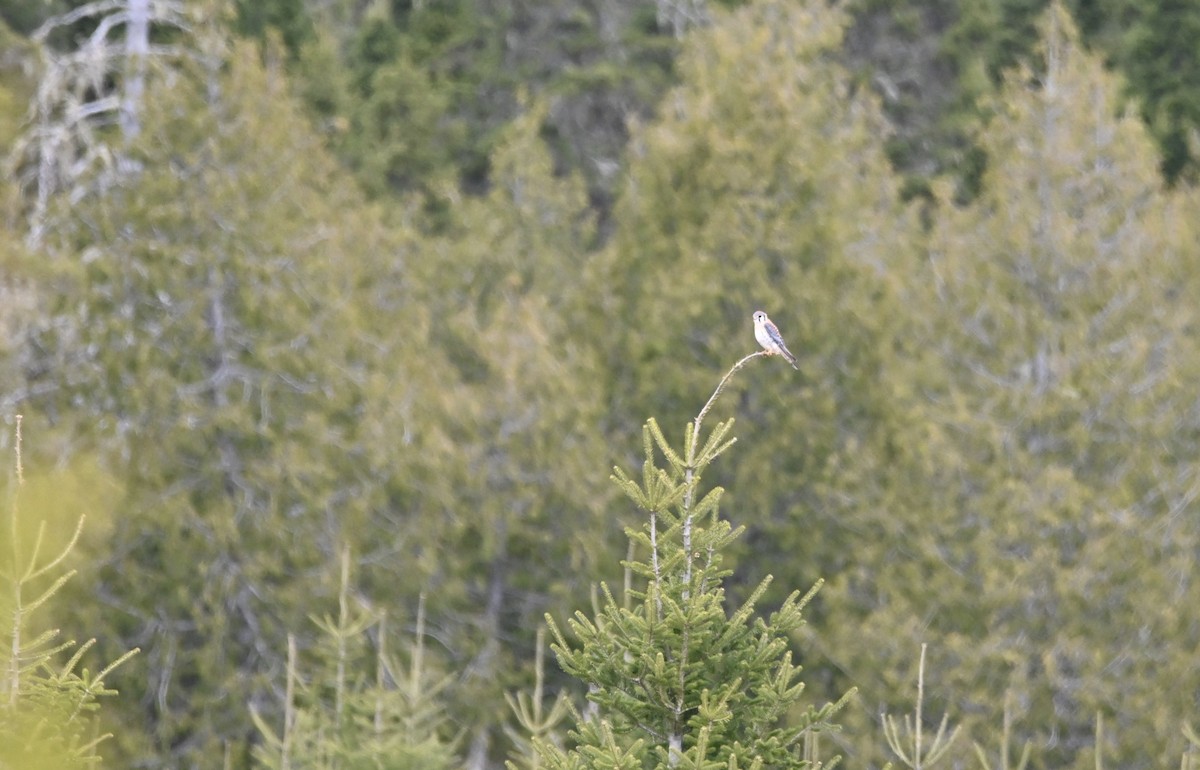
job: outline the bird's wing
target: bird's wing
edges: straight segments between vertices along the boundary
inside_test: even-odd
[[[765,322],[765,326],[768,335],[772,341],[781,347],[785,347],[782,337],[778,329],[774,323],[769,320]]]

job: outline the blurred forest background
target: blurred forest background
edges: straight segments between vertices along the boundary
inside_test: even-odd
[[[66,548],[80,513],[87,519],[71,554],[24,595],[5,588],[6,616],[71,568],[78,573],[39,608],[29,629],[98,640],[82,660],[93,671],[140,647],[104,680],[120,694],[99,701],[106,767],[159,768],[270,767],[271,734],[286,723],[319,731],[322,706],[353,693],[395,696],[410,761],[358,766],[495,768],[522,751],[524,726],[504,696],[532,690],[541,618],[591,608],[597,581],[621,585],[627,528],[643,524],[608,475],[642,465],[640,426],[650,416],[678,436],[732,363],[754,350],[750,313],[767,310],[800,360],[800,373],[773,358],[750,362],[713,410],[740,438],[705,479],[728,489],[722,515],[748,529],[729,552],[731,603],[771,574],[764,610],[822,578],[827,581],[792,640],[814,701],[859,688],[832,742],[851,767],[879,767],[890,758],[878,718],[911,707],[920,643],[929,643],[925,708],[932,729],[943,711],[966,731],[944,762],[962,768],[1029,742],[1031,768],[1065,768],[1178,766],[1200,707],[1200,476],[1200,4],[1178,0],[846,0],[195,0],[0,0],[0,143],[5,155],[0,270],[0,448],[13,457],[15,414],[23,415],[23,488],[1,559],[11,585],[44,519],[47,554]],[[583,703],[583,689],[549,659],[545,686]],[[391,656],[404,686],[376,680],[381,656]],[[18,648],[3,632],[7,671]]]

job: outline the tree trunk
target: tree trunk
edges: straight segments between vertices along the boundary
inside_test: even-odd
[[[145,88],[146,63],[149,52],[149,33],[151,14],[150,0],[129,0],[128,7],[129,20],[126,26],[125,45],[125,54],[127,74],[120,111],[119,122],[123,137],[127,145],[135,139],[140,132],[139,112]]]

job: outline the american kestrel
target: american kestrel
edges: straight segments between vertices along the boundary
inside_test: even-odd
[[[777,327],[763,311],[758,311],[753,314],[755,337],[759,344],[771,355],[781,355],[798,371],[798,367],[795,356],[788,350]]]

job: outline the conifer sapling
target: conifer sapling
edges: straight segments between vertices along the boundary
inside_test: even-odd
[[[794,591],[768,619],[755,614],[755,606],[772,579],[767,575],[741,606],[728,610],[722,583],[731,571],[723,565],[723,552],[744,530],[719,517],[723,488],[702,489],[701,478],[711,463],[734,444],[731,419],[720,423],[705,437],[701,431],[702,421],[732,375],[752,359],[772,352],[762,351],[746,356],[730,369],[698,416],[685,430],[683,452],[674,450],[653,418],[643,426],[644,461],[640,480],[616,468],[613,479],[648,518],[641,527],[626,529],[633,546],[624,566],[636,577],[623,602],[603,583],[598,608],[592,618],[580,611],[567,620],[570,637],[547,615],[558,660],[565,672],[587,683],[590,706],[584,714],[573,712],[572,748],[564,750],[544,740],[534,742],[547,768],[733,768],[832,767],[817,760],[816,735],[837,728],[831,719],[853,693],[819,707],[805,704],[799,667],[792,662],[788,636],[803,623],[801,612],[821,584],[804,594]]]

